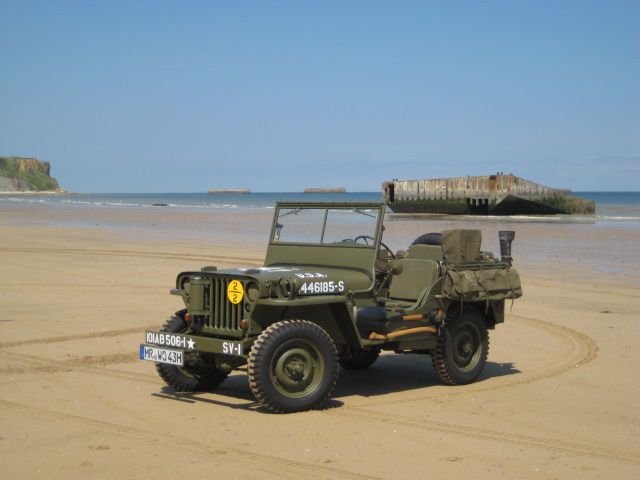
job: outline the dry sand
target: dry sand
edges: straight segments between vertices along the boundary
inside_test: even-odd
[[[636,229],[614,224],[605,226],[556,223],[481,223],[486,240],[505,227],[517,230],[514,252],[526,295],[512,305],[505,324],[492,331],[489,361],[479,382],[462,388],[440,385],[427,357],[385,355],[368,371],[343,371],[327,409],[290,415],[271,414],[254,403],[244,371],[234,372],[215,393],[177,394],[163,384],[151,363],[136,359],[145,328],[155,329],[182,305],[168,293],[178,272],[212,264],[222,267],[261,265],[270,216],[249,214],[179,215],[120,210],[68,210],[34,205],[4,206],[0,214],[0,465],[2,478],[114,479],[119,478],[349,479],[500,478],[537,479],[628,479],[640,477],[639,334],[640,239]],[[456,225],[445,219],[426,229],[422,222],[391,220],[387,239],[397,249],[420,234]],[[219,234],[190,230],[206,217]],[[97,226],[72,226],[89,214]],[[102,228],[116,215],[122,228]]]

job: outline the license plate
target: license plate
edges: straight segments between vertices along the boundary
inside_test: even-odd
[[[140,345],[140,359],[161,363],[182,366],[184,365],[184,355],[182,351],[161,348],[144,345]]]
[[[160,332],[148,331],[145,334],[147,344],[154,344],[161,347],[178,348],[186,349],[187,348],[193,349],[195,345],[191,338],[188,339],[183,335]]]

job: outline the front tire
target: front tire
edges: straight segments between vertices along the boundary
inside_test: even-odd
[[[438,377],[445,383],[452,385],[463,385],[472,383],[479,377],[485,366],[488,355],[489,345],[488,333],[484,317],[478,310],[468,307],[461,310],[455,309],[446,321],[444,335],[439,336],[437,346],[432,356],[432,365]]]
[[[279,413],[290,413],[308,410],[322,406],[329,398],[337,381],[338,371],[338,357],[336,348],[330,336],[319,325],[303,320],[286,320],[271,325],[257,338],[250,352],[248,363],[248,374],[251,389],[257,400],[270,410]]]
[[[171,387],[178,391],[183,392],[206,391],[212,390],[221,384],[229,374],[217,368],[214,354],[210,354],[184,351],[185,363],[183,367],[168,364],[156,363],[156,368],[161,378]],[[174,315],[165,322],[160,330],[161,332],[170,333],[183,333],[187,331],[187,324],[180,316]]]

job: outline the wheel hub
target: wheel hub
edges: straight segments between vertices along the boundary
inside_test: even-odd
[[[474,331],[466,328],[461,328],[456,333],[453,344],[453,358],[455,362],[459,367],[463,368],[472,363],[476,352],[479,341],[475,335],[474,337]]]
[[[304,371],[305,367],[304,360],[298,358],[294,358],[289,360],[285,366],[285,370],[289,376],[293,378],[298,376]]]
[[[318,365],[316,356],[313,351],[303,346],[298,346],[291,348],[287,348],[280,354],[275,363],[273,369],[273,378],[274,384],[278,385],[283,393],[292,394],[298,392],[303,392],[313,387],[315,382],[317,382]]]

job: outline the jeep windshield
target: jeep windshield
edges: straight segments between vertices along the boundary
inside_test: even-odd
[[[330,246],[353,246],[370,247],[375,245],[383,209],[381,204],[324,204],[278,203],[272,230],[271,243],[320,244]]]

